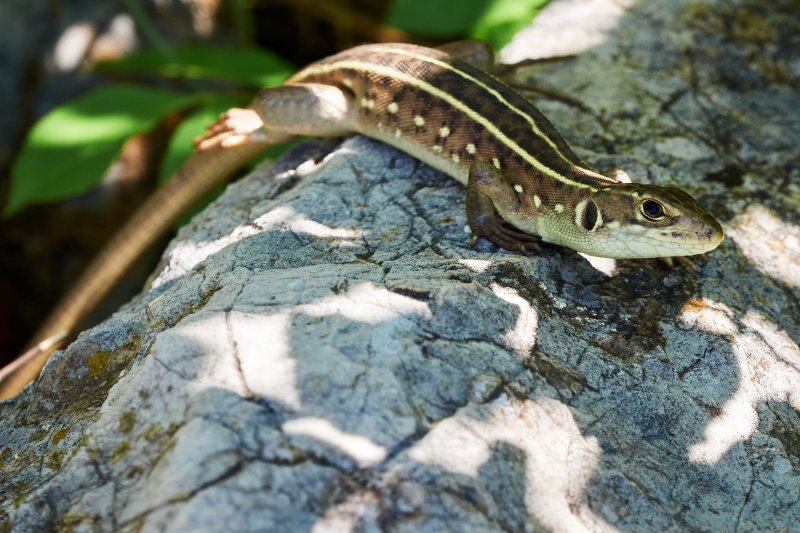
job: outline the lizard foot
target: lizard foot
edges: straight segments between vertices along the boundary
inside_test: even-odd
[[[217,122],[208,127],[205,133],[194,140],[194,145],[199,152],[217,148],[229,148],[246,144],[259,143],[267,143],[269,140],[263,128],[263,121],[253,109],[232,108],[221,115]]]
[[[678,256],[674,257],[661,257],[657,259],[671,268],[676,266],[676,264],[681,266],[691,271],[698,272],[699,268],[693,260],[686,256]],[[701,254],[698,256],[691,256],[697,258],[702,263],[706,262],[707,258],[706,254]]]
[[[541,246],[540,241],[537,237],[527,234],[516,229],[505,223],[493,223],[477,228],[473,228],[473,232],[470,241],[470,247],[474,247],[479,237],[483,237],[499,247],[526,255],[533,255],[541,252]],[[479,233],[473,233],[478,228]]]

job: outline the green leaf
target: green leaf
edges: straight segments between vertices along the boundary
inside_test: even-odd
[[[487,41],[496,49],[500,49],[511,41],[518,32],[530,24],[540,9],[546,4],[548,0],[494,0],[473,27],[471,31],[471,37]]]
[[[161,117],[173,110],[188,106],[199,97],[165,90],[125,85],[117,85],[97,89],[51,111],[33,127],[15,163],[12,173],[10,194],[5,210],[7,216],[30,204],[61,199],[85,192],[100,182],[109,165],[128,137],[152,128]]]
[[[288,63],[275,54],[262,49],[252,48],[229,48],[209,46],[187,45],[167,49],[163,54],[151,49],[140,51],[117,60],[100,63],[97,68],[105,72],[165,76],[163,77],[236,82],[258,88],[279,85],[295,70]]]
[[[493,0],[462,0],[456,3],[451,0],[395,0],[386,20],[389,25],[411,32],[419,34],[448,37],[455,37],[467,34],[485,11],[487,5]]]
[[[486,40],[496,49],[508,43],[515,33],[530,23],[538,11],[549,0],[462,0],[457,3],[447,0],[395,0],[387,18],[388,24],[413,33],[454,39],[468,37]]]

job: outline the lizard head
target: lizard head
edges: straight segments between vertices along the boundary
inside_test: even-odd
[[[723,230],[718,221],[687,193],[674,187],[664,187],[635,183],[620,183],[593,192],[577,204],[574,214],[574,226],[579,235],[575,235],[575,245],[567,244],[575,249],[593,255],[615,258],[644,258],[686,256],[705,253],[717,247],[723,239]]]

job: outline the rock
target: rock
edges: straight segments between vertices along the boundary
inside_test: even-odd
[[[347,139],[316,164],[309,155],[324,149],[315,142],[299,146],[274,166],[259,167],[180,232],[145,293],[51,359],[39,381],[14,400],[0,404],[0,532],[62,529],[110,531],[324,531],[353,529],[411,531],[577,531],[790,530],[800,524],[800,358],[798,145],[800,141],[798,7],[791,1],[683,1],[636,4],[620,15],[606,40],[573,59],[517,72],[572,98],[537,97],[538,104],[594,168],[624,167],[635,180],[682,186],[723,219],[729,238],[696,269],[668,268],[655,261],[601,261],[552,247],[535,257],[516,256],[481,242],[474,251],[467,246],[462,186],[402,153],[363,137]],[[526,35],[536,47],[535,26]]]

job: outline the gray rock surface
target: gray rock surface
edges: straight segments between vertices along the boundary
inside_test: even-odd
[[[345,141],[316,164],[308,157],[325,145],[306,144],[237,183],[179,234],[146,292],[52,359],[37,384],[0,408],[0,531],[339,531],[353,529],[411,531],[752,531],[796,529],[800,523],[800,274],[800,45],[800,9],[796,2],[643,2],[618,15],[606,39],[572,59],[518,72],[576,100],[538,97],[537,102],[584,158],[597,168],[625,167],[635,180],[682,186],[723,219],[729,238],[696,270],[667,268],[656,261],[600,261],[555,248],[529,258],[481,244],[468,248],[461,185],[395,150],[359,136]],[[539,34],[525,32],[533,49]]]

